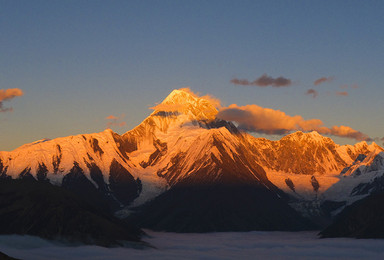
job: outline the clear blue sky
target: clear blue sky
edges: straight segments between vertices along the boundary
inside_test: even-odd
[[[107,125],[107,115],[126,116],[120,120],[128,122],[124,127],[115,126],[111,128],[121,134],[131,129],[142,121],[151,112],[148,108],[166,97],[173,89],[189,86],[193,91],[215,95],[225,105],[235,104],[240,105],[253,104],[280,110],[290,115],[300,115],[307,119],[317,118],[322,120],[326,126],[346,125],[374,137],[384,137],[383,95],[384,55],[384,1],[164,1],[36,1],[0,0],[0,89],[21,88],[25,95],[3,102],[4,107],[13,107],[13,112],[0,112],[0,150],[11,150],[23,144],[44,138],[52,138],[77,134],[103,131]],[[273,77],[282,76],[291,79],[293,83],[290,87],[279,88],[235,85],[229,82],[234,78],[254,80],[265,73]],[[333,80],[317,86],[312,85],[317,78],[333,76]],[[304,94],[311,87],[320,93],[315,99]],[[355,143],[353,139],[334,139],[339,143]],[[350,96],[336,96],[337,91],[347,91]]]

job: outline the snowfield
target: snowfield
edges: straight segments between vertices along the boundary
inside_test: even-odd
[[[324,239],[317,239],[317,232],[265,232],[257,231],[236,233],[232,232],[197,234],[183,234],[146,231],[150,237],[143,239],[156,247],[144,250],[127,248],[106,248],[94,246],[85,246],[71,247],[47,241],[39,238],[28,236],[6,235],[0,236],[0,251],[14,257],[22,259],[113,259],[384,259],[384,240],[376,239],[348,239],[344,238]]]

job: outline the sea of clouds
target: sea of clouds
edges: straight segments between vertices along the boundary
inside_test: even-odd
[[[106,248],[95,246],[67,246],[58,243],[54,243],[38,238],[29,236],[7,235],[0,236],[0,251],[14,257],[22,259],[104,259],[233,259],[384,259],[384,239],[348,239],[344,238],[326,239],[319,239],[316,232],[232,232],[197,234],[181,234],[147,231],[148,236],[144,240],[157,248],[140,249],[126,248]]]

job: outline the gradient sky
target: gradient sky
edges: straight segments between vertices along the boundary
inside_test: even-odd
[[[4,107],[12,107],[14,111],[0,112],[0,150],[11,150],[23,144],[41,139],[104,131],[110,121],[105,118],[112,115],[118,118],[112,129],[121,134],[133,128],[152,112],[148,108],[161,101],[174,89],[189,86],[193,91],[218,97],[224,106],[253,104],[282,111],[291,116],[300,115],[305,119],[321,119],[326,126],[341,125],[349,126],[374,138],[384,136],[383,96],[384,54],[384,1],[163,1],[36,1],[0,0],[0,89],[20,88],[25,95],[1,102]],[[293,81],[289,87],[272,87],[244,86],[232,84],[231,80],[235,78],[253,81],[264,74],[275,78],[281,76]],[[355,143],[355,139],[333,138],[338,144]],[[314,81],[323,77],[333,77],[333,80],[315,86]],[[316,98],[305,94],[311,88],[318,92]],[[336,92],[348,92],[348,96],[339,96]]]

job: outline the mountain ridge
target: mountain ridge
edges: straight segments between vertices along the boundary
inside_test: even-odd
[[[365,141],[352,145],[346,145],[342,146],[335,144],[331,138],[322,136],[315,131],[304,133],[300,131],[286,135],[277,141],[253,137],[245,133],[240,133],[232,123],[217,119],[211,116],[217,113],[217,109],[209,100],[198,97],[187,90],[173,90],[170,95],[165,98],[143,122],[133,129],[120,136],[109,129],[99,133],[71,136],[49,140],[45,139],[24,145],[11,152],[0,152],[0,159],[3,166],[1,174],[16,177],[23,172],[31,174],[35,179],[40,168],[46,165],[50,181],[59,185],[63,175],[58,173],[68,173],[73,167],[74,162],[77,162],[87,178],[97,187],[90,175],[89,165],[96,164],[103,174],[104,181],[108,181],[108,174],[113,158],[128,171],[134,172],[138,166],[149,166],[159,161],[166,153],[167,149],[179,149],[176,143],[183,134],[183,146],[193,145],[187,139],[198,143],[199,139],[192,139],[201,134],[200,141],[207,134],[205,130],[214,131],[215,125],[228,129],[227,138],[231,140],[233,131],[245,146],[241,149],[249,149],[253,154],[256,163],[262,166],[266,171],[281,172],[310,175],[318,174],[323,175],[327,173],[338,174],[346,167],[353,163],[359,154],[369,154],[376,150],[384,150],[374,143],[368,145]],[[292,158],[298,158],[303,156],[307,158],[299,165],[292,165]],[[151,180],[155,179],[164,170],[158,169]],[[324,158],[332,158],[326,169]],[[166,136],[176,135],[175,141]],[[208,116],[197,111],[208,111]],[[233,147],[227,151],[230,155]],[[309,167],[303,164],[313,164]],[[196,150],[203,149],[196,146]],[[321,158],[317,161],[312,158]],[[168,147],[173,142],[173,147]],[[32,163],[28,157],[32,157]],[[163,142],[159,139],[167,140]],[[139,174],[135,174],[137,179]],[[181,149],[181,153],[185,152]]]
[[[135,128],[120,135],[108,129],[100,133],[79,135],[39,141],[24,145],[10,152],[0,152],[0,178],[36,179],[42,181],[48,181],[56,185],[64,185],[67,189],[81,193],[98,194],[109,201],[112,211],[120,210],[120,215],[125,216],[129,209],[155,200],[159,196],[169,191],[178,193],[182,186],[219,186],[232,184],[241,185],[252,183],[258,192],[249,194],[256,197],[260,194],[269,194],[271,203],[278,205],[280,200],[287,204],[290,198],[295,203],[309,202],[321,205],[325,201],[339,201],[340,192],[347,191],[362,183],[345,184],[354,176],[351,172],[361,168],[363,164],[370,165],[383,149],[374,143],[369,145],[365,142],[342,146],[335,144],[331,138],[323,136],[314,131],[309,133],[297,132],[287,135],[276,141],[254,137],[238,130],[233,123],[216,118],[218,103],[210,97],[199,97],[186,89],[175,90],[159,104],[153,107],[154,111]],[[345,201],[356,199],[350,194],[345,194]],[[339,194],[332,191],[331,187],[338,187]],[[184,195],[192,201],[195,194]],[[272,214],[280,214],[277,205]],[[292,207],[300,211],[301,204]],[[384,171],[376,174],[376,178],[383,175]],[[233,190],[239,192],[237,188]]]

